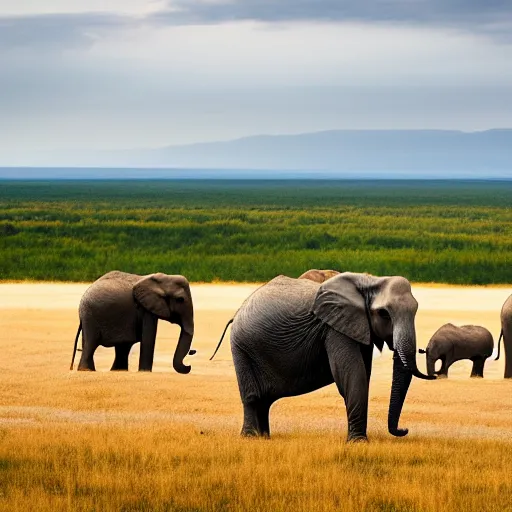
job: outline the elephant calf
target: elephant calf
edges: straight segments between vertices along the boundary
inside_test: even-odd
[[[180,275],[168,275],[160,273],[143,276],[117,271],[112,271],[99,278],[85,292],[80,302],[79,311],[80,323],[76,337],[71,365],[72,370],[79,336],[82,330],[82,354],[77,370],[95,371],[93,356],[98,346],[115,347],[115,360],[111,370],[128,370],[128,355],[134,343],[141,342],[139,371],[152,371],[158,319],[162,319],[181,326],[181,332],[173,361],[173,367],[179,373],[190,373],[190,367],[183,363],[185,356],[189,354],[194,332],[193,306],[189,283],[186,278]]]
[[[484,364],[486,359],[492,355],[494,343],[492,334],[484,327],[473,325],[466,325],[459,327],[449,323],[444,325],[435,332],[428,344],[426,350],[419,349],[419,353],[426,353],[427,361],[427,371],[428,375],[432,375],[436,374],[440,377],[448,377],[448,370],[453,363],[460,360],[467,359],[473,361],[473,365],[470,377],[483,377]],[[439,371],[435,372],[435,363],[441,359],[442,365]]]
[[[318,283],[322,283],[328,279],[337,275],[341,273],[337,271],[329,269],[325,270],[311,269],[301,275],[298,279],[308,279]]]

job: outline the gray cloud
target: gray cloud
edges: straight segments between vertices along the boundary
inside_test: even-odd
[[[451,27],[490,35],[497,39],[510,40],[512,36],[512,2],[508,0],[367,0],[363,2],[359,0],[218,0],[214,2],[201,0],[172,0],[167,8],[143,17],[137,17],[111,13],[46,14],[23,16],[0,16],[0,48],[29,47],[35,44],[47,46],[69,47],[89,45],[113,30],[147,25],[174,26],[198,24],[218,24],[241,21],[282,22],[340,22],[391,23]]]
[[[512,3],[508,0],[367,0],[363,2],[358,0],[221,0],[214,2],[207,2],[199,0],[181,0],[177,2],[170,2],[172,8],[152,15],[155,19],[166,20],[171,23],[219,23],[229,21],[255,20],[266,22],[303,21],[318,21],[341,22],[346,21],[379,22],[418,23],[435,24],[500,26],[512,23]]]
[[[137,20],[131,17],[106,13],[94,13],[60,14],[47,14],[23,16],[0,16],[0,49],[32,47],[41,44],[48,46],[78,46],[89,45],[97,38],[110,31],[135,25]]]

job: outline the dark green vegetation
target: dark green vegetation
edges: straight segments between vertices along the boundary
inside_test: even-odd
[[[178,180],[172,181],[64,181],[42,182],[0,181],[0,279],[17,279],[90,281],[110,270],[117,269],[143,274],[158,271],[183,274],[193,281],[231,280],[238,281],[265,281],[281,273],[295,277],[311,267],[368,272],[379,275],[404,275],[412,281],[458,283],[512,283],[512,181],[493,182],[479,181],[308,181]]]

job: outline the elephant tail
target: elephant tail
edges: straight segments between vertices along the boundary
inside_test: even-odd
[[[494,359],[497,360],[500,358],[500,344],[503,337],[503,328],[500,333],[500,336],[498,342],[498,348],[497,357]]]
[[[420,354],[425,354],[426,352],[426,350],[420,348],[418,351]]]
[[[80,333],[82,330],[82,322],[80,321],[74,344],[74,348],[73,352],[72,359],[70,367],[70,370],[73,370],[73,368],[75,357],[77,351],[78,341],[80,334]]]
[[[233,322],[234,318],[230,319],[226,325],[226,326],[218,344],[216,348],[214,353],[210,359],[210,361],[213,359],[219,349],[229,325]]]

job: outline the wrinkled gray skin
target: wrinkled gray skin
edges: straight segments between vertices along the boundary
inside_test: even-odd
[[[301,275],[298,279],[308,279],[318,283],[323,283],[328,279],[337,275],[341,273],[335,270],[326,269],[326,270],[311,269]]]
[[[427,361],[427,371],[428,375],[436,375],[441,378],[448,378],[448,370],[453,363],[460,360],[468,359],[474,362],[470,377],[483,377],[484,365],[487,358],[491,356],[494,348],[494,343],[492,334],[484,327],[473,325],[456,326],[450,323],[447,323],[437,330],[431,338],[425,352],[420,349],[420,353],[426,353]],[[439,371],[435,371],[435,365],[438,360],[441,360],[442,364]]]
[[[117,271],[111,271],[95,281],[84,293],[79,306],[80,325],[75,342],[75,352],[80,331],[82,328],[82,353],[78,368],[82,371],[95,371],[93,355],[98,346],[115,347],[115,359],[111,370],[128,370],[128,355],[134,343],[141,342],[139,367],[139,371],[152,371],[158,318],[181,326],[181,331],[173,362],[174,369],[179,373],[190,373],[190,367],[182,362],[189,352],[194,332],[193,307],[189,284],[186,278],[180,275],[168,275],[160,273],[143,276]],[[73,368],[74,354],[71,369]]]
[[[420,373],[415,362],[416,340],[414,321],[418,305],[411,292],[410,283],[403,277],[377,277],[347,272],[333,277],[321,285],[306,279],[294,279],[280,275],[257,290],[246,300],[234,317],[231,334],[231,346],[244,413],[242,435],[270,435],[269,408],[279,398],[304,394],[335,382],[346,403],[348,420],[348,441],[366,440],[369,383],[374,344],[381,350],[385,341],[394,351],[393,379],[388,420],[388,431],[395,436],[404,436],[409,431],[398,428],[400,414],[412,376],[428,379],[434,379]]]
[[[505,365],[504,378],[512,378],[512,295],[510,295],[503,305],[501,312],[501,327],[500,342],[503,337],[503,344],[505,352]],[[499,343],[498,346],[498,355],[496,359],[499,359]]]

